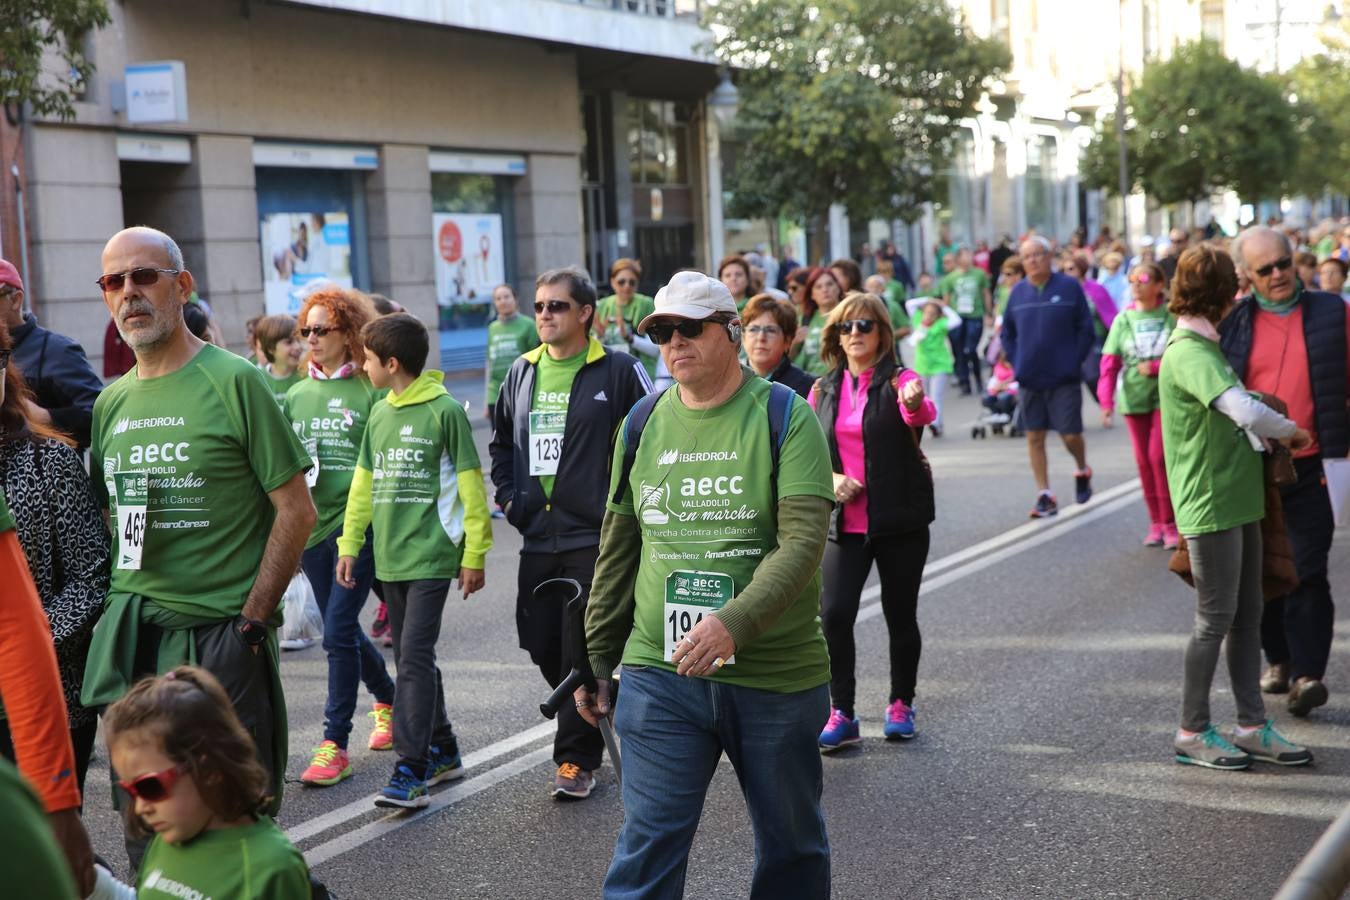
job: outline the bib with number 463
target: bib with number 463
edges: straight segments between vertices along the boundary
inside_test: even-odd
[[[734,595],[734,581],[731,576],[716,572],[684,570],[675,570],[668,575],[665,582],[664,624],[665,636],[665,660],[670,661],[678,645],[694,627],[708,615],[722,608]],[[724,660],[727,665],[734,664],[734,655]]]
[[[118,472],[113,475],[117,504],[117,569],[140,570],[142,561],[148,514],[148,475],[143,472]]]

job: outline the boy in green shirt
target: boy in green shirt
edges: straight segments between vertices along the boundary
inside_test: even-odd
[[[255,323],[253,345],[258,360],[262,361],[259,367],[271,388],[279,406],[283,405],[286,394],[290,387],[302,380],[303,376],[299,369],[299,363],[303,348],[295,336],[297,321],[289,315],[269,315],[261,318]]]
[[[354,585],[353,569],[368,526],[373,526],[376,577],[384,582],[397,670],[394,709],[394,747],[399,757],[389,783],[375,801],[377,806],[410,808],[429,805],[428,785],[463,776],[458,744],[446,712],[442,677],[434,659],[444,605],[452,580],[457,576],[465,598],[484,587],[484,560],[493,542],[484,483],[466,412],[444,389],[442,372],[421,369],[430,347],[426,328],[410,314],[397,313],[370,321],[362,330],[366,372],[375,388],[391,391],[372,411],[362,441],[348,498],[336,578],[344,587]]]

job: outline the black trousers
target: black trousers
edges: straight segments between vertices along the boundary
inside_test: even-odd
[[[1291,680],[1303,676],[1320,679],[1324,677],[1332,643],[1335,612],[1328,577],[1328,558],[1334,531],[1334,522],[1320,457],[1294,460],[1298,479],[1296,483],[1282,490],[1283,509],[1300,585],[1290,593],[1265,603],[1262,619],[1262,646],[1270,663],[1289,663]]]
[[[917,599],[931,539],[928,527],[893,535],[871,538],[858,534],[841,534],[827,543],[822,564],[823,582],[820,617],[831,660],[831,692],[833,705],[850,716],[854,715],[856,657],[854,631],[862,590],[875,562],[880,578],[882,608],[889,635],[890,676],[889,702],[899,699],[912,706],[922,643],[917,617]]]
[[[566,651],[566,608],[560,603],[539,602],[534,599],[534,588],[550,578],[572,578],[579,582],[585,595],[589,594],[599,550],[597,546],[560,553],[521,553],[518,574],[517,621],[520,646],[528,652],[551,688],[557,686],[571,670],[571,662]],[[600,767],[603,751],[603,739],[598,730],[582,719],[571,702],[564,702],[558,711],[554,753],[554,764],[572,763],[585,770],[594,771]]]

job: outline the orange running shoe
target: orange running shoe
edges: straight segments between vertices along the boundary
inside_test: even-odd
[[[301,776],[301,781],[305,784],[317,786],[331,786],[352,775],[353,771],[346,751],[340,748],[331,740],[324,740],[314,751],[314,755],[310,765]]]
[[[368,749],[375,751],[391,750],[393,746],[393,736],[392,705],[376,702],[373,710],[367,715],[373,719],[373,726],[368,743]]]

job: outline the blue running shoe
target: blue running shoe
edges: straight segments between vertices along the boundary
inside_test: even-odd
[[[430,759],[427,770],[427,785],[431,786],[446,781],[457,780],[464,777],[465,770],[462,764],[460,754],[457,749],[452,753],[443,753],[439,747],[433,745],[430,749]]]
[[[819,738],[819,746],[822,752],[832,752],[851,744],[855,744],[861,741],[859,721],[856,716],[850,719],[840,710],[832,707],[829,719]]]
[[[885,720],[884,733],[886,740],[909,740],[915,738],[915,709],[900,699],[896,699],[887,707]]]
[[[427,782],[414,774],[411,768],[401,763],[396,768],[388,783],[374,801],[377,807],[413,809],[426,807],[430,804]]]

